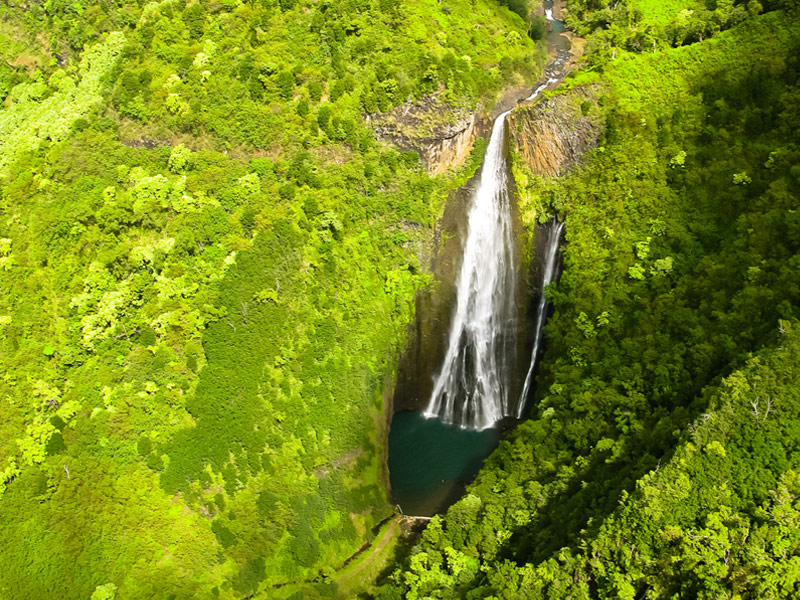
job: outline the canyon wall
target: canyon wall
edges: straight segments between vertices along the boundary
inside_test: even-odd
[[[603,125],[597,109],[593,110],[595,102],[593,90],[589,89],[580,89],[560,94],[528,104],[523,103],[509,115],[509,131],[512,149],[530,169],[536,175],[560,176],[579,163],[583,154],[596,146]]]
[[[438,175],[453,167],[459,167],[463,165],[472,148],[477,137],[488,136],[491,130],[491,116],[481,116],[484,112],[479,109],[472,111],[462,109],[454,115],[454,108],[440,103],[434,98],[420,103],[401,106],[389,112],[371,117],[372,125],[379,140],[389,142],[399,149],[418,153],[423,164],[430,175]]]
[[[429,268],[434,277],[434,284],[419,291],[416,297],[415,319],[406,350],[399,364],[392,406],[387,417],[400,410],[418,410],[426,405],[431,393],[434,378],[443,360],[452,307],[455,300],[455,280],[459,271],[463,244],[467,231],[467,217],[470,201],[480,177],[477,173],[466,185],[452,193],[437,227],[429,260]],[[590,89],[578,89],[546,99],[519,104],[508,117],[507,144],[510,150],[517,153],[534,174],[552,176],[562,175],[579,162],[583,153],[596,146],[603,125],[595,106],[595,92]],[[440,172],[453,165],[462,164],[478,135],[486,135],[495,114],[481,119],[474,117],[464,118],[438,138],[430,137],[421,145],[406,145],[395,139],[399,146],[418,151],[430,172]],[[518,281],[520,291],[519,306],[523,307],[520,322],[525,327],[524,309],[530,302],[531,295],[536,293],[529,284],[529,279],[535,275],[535,268],[524,261],[532,242],[515,213],[515,234],[520,252]],[[511,106],[499,106],[503,110]]]

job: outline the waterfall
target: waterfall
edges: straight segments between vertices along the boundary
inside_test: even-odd
[[[544,323],[547,317],[548,302],[545,292],[545,287],[555,280],[558,273],[558,251],[564,223],[557,220],[552,220],[546,226],[539,229],[539,234],[545,236],[544,245],[544,254],[542,264],[542,275],[539,288],[540,292],[535,314],[534,337],[534,342],[529,366],[521,395],[518,403],[517,418],[522,418],[541,344]]]
[[[435,380],[432,394],[424,415],[467,428],[480,430],[491,427],[499,420],[520,411],[510,396],[518,326],[516,300],[516,273],[510,201],[508,190],[508,169],[504,155],[505,121],[510,110],[499,115],[495,120],[476,191],[473,196],[468,218],[468,230],[461,267],[456,283],[456,302],[450,325],[447,348],[442,368]],[[531,100],[557,79],[552,76],[525,100]]]
[[[545,16],[547,20],[552,21],[554,20],[553,15],[553,9],[551,8],[545,10]]]
[[[435,381],[432,396],[424,415],[430,417],[437,416],[443,421],[475,429],[486,429],[509,413],[509,365],[514,348],[517,325],[515,301],[516,293],[515,259],[506,161],[504,155],[505,120],[508,110],[495,120],[476,192],[473,197],[468,219],[468,230],[461,267],[456,284],[456,303],[451,322],[447,349],[443,366]]]

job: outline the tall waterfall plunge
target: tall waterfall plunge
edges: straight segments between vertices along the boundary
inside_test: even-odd
[[[516,283],[515,262],[507,170],[504,152],[505,122],[508,110],[495,120],[476,192],[473,197],[468,219],[468,230],[461,267],[456,284],[456,303],[451,322],[447,349],[442,368],[435,381],[432,396],[424,415],[475,429],[484,429],[492,426],[498,420],[513,413],[513,407],[509,405],[509,369],[516,343]]]
[[[427,290],[416,297],[416,323],[398,370],[398,377],[393,399],[394,412],[388,436],[388,461],[392,499],[408,514],[430,516],[438,513],[460,498],[515,417],[526,414],[531,391],[520,394],[527,375],[530,390],[536,386],[535,362],[541,354],[543,326],[548,304],[540,307],[538,292],[543,289],[547,240],[559,241],[549,235],[560,225],[553,221],[535,228],[535,263],[523,266],[509,242],[510,223],[514,222],[513,243],[520,225],[513,216],[513,197],[507,197],[506,184],[511,183],[503,155],[505,115],[501,115],[494,124],[482,171],[466,186],[453,195],[441,220],[441,230],[446,233],[431,266],[443,285],[435,291]],[[557,56],[546,69],[546,81],[529,99],[565,75],[570,55],[570,42],[561,34],[563,22],[549,20],[548,46]],[[518,277],[528,270],[533,297],[529,296]],[[557,276],[560,252],[549,254],[556,259],[553,273]],[[552,8],[552,0],[545,0],[545,7]],[[483,311],[487,302],[495,307]],[[419,411],[421,401],[425,412]]]
[[[456,302],[450,325],[447,349],[441,370],[435,379],[432,395],[424,413],[425,417],[437,417],[445,422],[479,430],[488,428],[504,417],[521,415],[527,391],[519,398],[511,397],[513,386],[511,380],[517,342],[516,272],[510,201],[508,190],[508,170],[504,153],[506,111],[495,120],[476,192],[473,197],[468,219],[468,230],[461,267],[456,284]],[[527,100],[532,100],[557,78],[552,77],[534,91]]]

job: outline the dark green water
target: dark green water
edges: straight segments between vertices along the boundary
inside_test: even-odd
[[[474,479],[484,460],[499,442],[499,429],[489,429],[481,431],[466,430],[457,426],[447,425],[436,419],[427,419],[418,412],[397,412],[392,421],[389,436],[389,450],[388,457],[391,489],[394,501],[399,504],[405,514],[419,516],[430,516],[444,509],[461,495],[466,485]]]

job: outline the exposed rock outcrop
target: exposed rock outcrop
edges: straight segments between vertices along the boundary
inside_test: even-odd
[[[437,138],[425,141],[423,147],[423,160],[429,172],[433,174],[440,174],[453,165],[459,166],[463,165],[473,146],[479,130],[481,131],[480,135],[484,134],[482,125],[473,113],[468,118],[460,121],[449,129],[445,134]]]
[[[485,120],[478,117],[479,111],[471,111],[463,109],[454,114],[454,107],[441,102],[437,97],[433,96],[422,102],[400,106],[386,113],[374,115],[370,119],[378,139],[390,142],[401,150],[417,152],[429,173],[433,175],[442,173],[450,167],[463,165],[477,137],[486,134]]]
[[[490,136],[494,119],[501,113],[513,107],[521,97],[529,95],[535,87],[527,86],[508,87],[490,110],[481,105],[470,108],[455,108],[436,94],[414,103],[408,103],[384,113],[372,115],[368,118],[379,140],[390,142],[400,150],[417,152],[427,171],[432,175],[442,174],[449,169],[463,166],[472,149],[477,138]],[[546,55],[542,53],[539,60],[546,61]]]
[[[598,111],[594,110],[594,95],[591,89],[578,89],[527,105],[523,104],[510,114],[508,120],[512,147],[534,174],[557,176],[562,175],[581,160],[583,154],[596,146],[602,127],[602,123]]]

